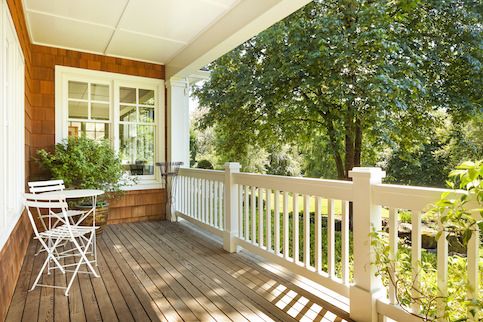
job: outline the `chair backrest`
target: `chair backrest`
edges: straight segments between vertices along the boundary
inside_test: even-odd
[[[61,191],[65,189],[64,183],[63,180],[50,180],[46,181],[39,181],[29,182],[28,184],[30,193],[36,194],[38,193],[54,191]]]
[[[28,216],[35,234],[39,238],[39,233],[32,213],[30,208],[35,208],[39,211],[43,211],[41,210],[44,209],[48,212],[49,216],[55,216],[70,227],[69,221],[67,217],[68,204],[65,199],[56,197],[54,200],[52,197],[44,196],[40,194],[36,194],[24,193],[24,204],[28,214]],[[61,209],[62,217],[64,218],[59,218],[57,214],[55,214],[60,212],[53,212],[53,209]]]

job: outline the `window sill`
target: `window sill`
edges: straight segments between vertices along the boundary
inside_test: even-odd
[[[163,189],[164,187],[165,186],[158,181],[152,180],[145,180],[147,181],[139,182],[136,184],[128,186],[125,186],[120,189],[123,191],[144,190],[155,189]]]

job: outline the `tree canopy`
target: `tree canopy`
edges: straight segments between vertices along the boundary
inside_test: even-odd
[[[264,148],[278,144],[291,144],[299,147],[307,153],[306,170],[310,171],[318,160],[333,167],[338,178],[347,178],[347,172],[355,166],[376,161],[375,150],[381,152],[387,147],[401,154],[411,154],[418,145],[430,143],[435,128],[444,127],[448,121],[453,125],[476,119],[476,128],[481,127],[481,6],[478,1],[360,0],[325,0],[315,1],[236,48],[210,65],[211,79],[193,92],[207,111],[199,120],[198,126],[203,129],[214,125],[223,140],[229,155],[246,156],[249,147],[258,146]],[[477,147],[476,153],[481,153],[481,148]]]

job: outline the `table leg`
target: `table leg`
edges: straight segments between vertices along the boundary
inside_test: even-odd
[[[97,255],[97,246],[96,242],[97,236],[96,231],[94,231],[93,244],[93,251],[95,263],[96,266],[98,266]],[[94,196],[93,199],[93,208],[94,206],[93,213],[93,227],[95,227],[96,222],[96,212],[97,200],[97,196]]]

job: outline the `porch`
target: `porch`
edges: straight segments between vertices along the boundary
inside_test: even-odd
[[[38,243],[34,241],[30,243],[7,316],[6,321],[101,321],[159,321],[193,321],[197,320],[238,321],[295,321],[349,321],[347,304],[329,296],[318,286],[305,279],[279,271],[280,267],[273,266],[245,252],[230,254],[224,251],[220,243],[197,230],[194,226],[186,222],[174,223],[163,221],[109,225],[98,241],[100,278],[93,278],[80,274],[73,287],[70,295],[66,298],[61,289],[37,288],[31,292],[27,292],[35,272],[43,261],[43,256],[34,256]],[[56,272],[50,276],[44,275],[43,280],[47,283],[54,281],[58,285],[66,284],[66,276]]]

